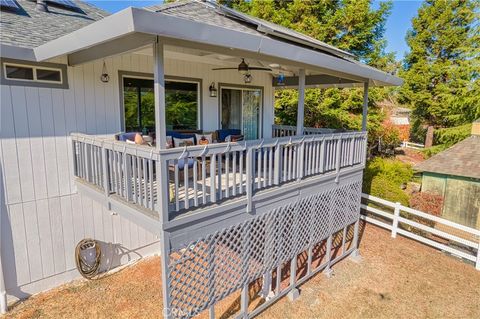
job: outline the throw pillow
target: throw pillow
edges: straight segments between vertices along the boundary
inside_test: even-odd
[[[213,134],[211,133],[209,134],[195,134],[196,136],[197,144],[200,145],[211,144],[213,140]]]
[[[173,138],[174,142],[174,146],[176,147],[193,146],[194,144],[194,138],[175,138],[175,137]]]

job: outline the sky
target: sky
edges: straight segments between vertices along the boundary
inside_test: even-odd
[[[405,36],[407,31],[411,25],[411,20],[416,14],[418,9],[421,5],[422,1],[406,0],[394,0],[391,14],[388,19],[386,25],[387,52],[396,52],[396,56],[397,60],[401,60],[408,51],[408,47],[405,41]],[[138,7],[142,7],[155,4],[162,3],[162,0],[152,1],[142,1],[138,0],[126,1],[104,0],[98,1],[89,1],[89,2],[109,12],[114,13],[130,6]],[[374,7],[378,6],[379,0],[374,0]]]

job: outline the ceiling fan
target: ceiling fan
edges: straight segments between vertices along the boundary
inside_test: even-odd
[[[240,63],[237,68],[232,67],[222,68],[213,68],[212,70],[216,71],[217,70],[238,70],[243,76],[244,74],[244,79],[245,83],[250,83],[252,79],[252,77],[250,73],[250,71],[254,70],[267,71],[272,71],[272,69],[264,67],[250,67],[245,61],[243,57]]]

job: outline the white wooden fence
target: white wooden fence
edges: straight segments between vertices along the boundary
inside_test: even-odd
[[[425,148],[424,144],[415,143],[406,141],[403,141],[402,143],[402,147],[406,148],[417,149],[415,150],[420,150]]]
[[[391,236],[394,238],[399,234],[418,241],[475,263],[476,269],[480,271],[480,230],[475,229],[432,215],[404,206],[399,203],[395,203],[370,195],[362,193],[362,198],[365,203],[361,204],[362,212],[362,219],[368,222],[391,231]],[[427,225],[418,221],[422,221],[432,225]]]

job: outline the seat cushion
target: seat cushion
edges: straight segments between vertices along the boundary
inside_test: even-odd
[[[230,135],[241,135],[241,130],[237,129],[222,129],[216,131],[219,142],[225,142],[225,138]]]
[[[137,132],[129,132],[125,133],[121,133],[117,135],[119,141],[121,141],[126,142],[127,140],[134,141],[135,141],[135,136],[139,133]]]

